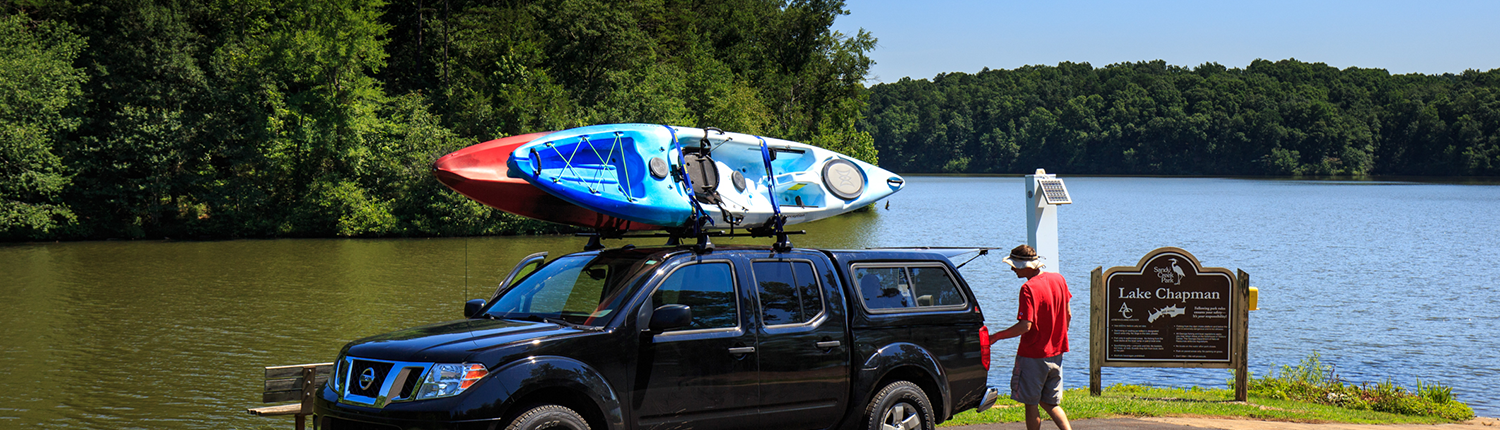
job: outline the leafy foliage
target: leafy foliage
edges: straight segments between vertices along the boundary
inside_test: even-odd
[[[876,162],[872,139],[856,129],[867,93],[862,84],[874,40],[867,32],[849,37],[828,30],[844,3],[826,0],[616,1],[585,0],[486,2],[457,0],[388,2],[377,0],[52,1],[40,0],[0,5],[0,162],[0,240],[79,238],[454,235],[559,232],[566,228],[491,210],[441,186],[427,170],[436,157],[471,144],[500,137],[604,122],[647,122],[716,127],[812,142]]]
[[[21,15],[0,16],[0,239],[15,238],[27,239],[45,237],[60,226],[76,219],[72,208],[59,197],[69,184],[72,176],[58,166],[62,163],[57,149],[66,133],[77,127],[78,119],[72,111],[81,92],[80,84],[84,79],[83,73],[71,65],[86,44],[64,23],[32,21]]]
[[[907,79],[872,87],[868,115],[858,127],[872,135],[886,167],[901,172],[1024,173],[1040,167],[1056,172],[1107,174],[1273,175],[1500,175],[1500,70],[1439,75],[1391,75],[1381,69],[1342,69],[1290,59],[1278,61],[1257,60],[1240,70],[1210,62],[1191,69],[1158,61],[1114,64],[1102,68],[1076,63],[937,75],[932,81]]]
[[[1463,421],[1473,418],[1474,414],[1471,408],[1453,397],[1451,388],[1440,384],[1428,384],[1418,380],[1417,388],[1414,393],[1396,385],[1389,380],[1374,384],[1347,385],[1337,375],[1333,367],[1322,362],[1320,354],[1314,352],[1296,366],[1283,365],[1279,371],[1273,368],[1266,377],[1250,379],[1248,388],[1252,395],[1275,399],[1303,401],[1359,410],[1369,410],[1407,415],[1434,416],[1455,421]]]

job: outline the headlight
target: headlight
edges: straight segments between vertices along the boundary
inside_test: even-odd
[[[487,375],[487,370],[483,364],[467,364],[435,364],[428,373],[414,399],[421,400],[454,396],[461,393]]]

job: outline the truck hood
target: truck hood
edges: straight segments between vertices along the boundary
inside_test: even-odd
[[[473,319],[451,321],[406,329],[360,339],[350,343],[346,348],[345,355],[354,357],[396,361],[423,362],[445,362],[458,363],[467,361],[474,353],[537,340],[580,333],[585,331],[550,323],[508,320]]]

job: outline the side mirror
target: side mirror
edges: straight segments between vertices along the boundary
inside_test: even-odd
[[[476,316],[486,303],[486,300],[482,299],[473,299],[466,302],[464,306],[464,317],[469,318]]]
[[[649,324],[650,331],[657,332],[689,326],[691,324],[692,316],[691,308],[689,306],[677,304],[669,304],[658,307],[653,312]]]

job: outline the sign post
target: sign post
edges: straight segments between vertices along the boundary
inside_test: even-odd
[[[1236,274],[1224,268],[1203,267],[1195,256],[1180,248],[1166,247],[1151,251],[1134,266],[1113,267],[1107,270],[1096,268],[1091,274],[1091,354],[1090,393],[1096,396],[1102,393],[1101,367],[1143,367],[1228,368],[1236,370],[1235,387],[1236,400],[1243,401],[1247,399],[1247,348],[1249,275],[1241,270]]]

